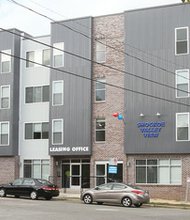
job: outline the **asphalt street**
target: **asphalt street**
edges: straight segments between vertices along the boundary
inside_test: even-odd
[[[186,209],[162,208],[146,206],[139,208],[129,207],[131,208],[125,208],[121,206],[107,205],[98,205],[94,204],[90,205],[86,205],[78,200],[69,201],[57,200],[45,201],[47,200],[36,200],[11,198],[0,198],[0,220],[38,220],[88,220],[117,220],[115,219],[124,220],[148,220],[152,219],[157,220],[190,220],[190,210]]]

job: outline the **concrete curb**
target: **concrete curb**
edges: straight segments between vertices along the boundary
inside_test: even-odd
[[[158,200],[154,200],[150,201],[150,203],[142,205],[144,206],[155,207],[172,208],[189,209],[190,209],[190,204],[189,202],[187,203],[169,200],[164,200],[166,201],[162,200],[160,201]],[[77,201],[77,199],[80,203],[81,202],[80,197],[80,195],[76,194],[78,195],[72,194],[62,194],[58,197],[53,198],[57,200],[70,201]]]
[[[163,203],[151,203],[147,204],[144,204],[151,207],[158,207],[169,208],[173,208],[186,209],[190,209],[190,205],[184,204],[177,204]]]

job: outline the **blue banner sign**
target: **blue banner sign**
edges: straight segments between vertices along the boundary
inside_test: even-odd
[[[139,122],[138,121],[137,126],[145,138],[158,138],[162,128],[165,127],[165,121],[158,121],[154,122],[152,121],[150,122]]]
[[[117,174],[117,166],[115,166],[109,165],[108,169],[108,173],[113,174]]]

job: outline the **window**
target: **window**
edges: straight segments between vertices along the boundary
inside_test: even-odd
[[[26,67],[34,67],[34,63],[33,64],[34,61],[34,55],[35,55],[34,51],[28,51],[30,52],[26,52]],[[33,62],[29,62],[32,61],[33,61]]]
[[[40,178],[48,180],[50,173],[50,169],[49,160],[24,160],[24,178]]]
[[[64,85],[64,81],[53,81],[52,96],[52,102],[53,106],[62,105],[63,105],[63,97]]]
[[[11,72],[11,56],[10,56],[11,54],[11,50],[3,50],[1,54],[1,72],[3,73],[7,73]],[[7,54],[2,54],[5,53]],[[9,53],[10,55],[8,55]]]
[[[189,97],[189,70],[177,70],[176,73],[176,97],[179,98],[185,97]]]
[[[137,160],[136,163],[136,182],[139,183],[157,183],[157,160]]]
[[[180,28],[176,28],[175,31],[175,54],[178,55],[188,54],[189,52],[189,32],[188,27],[182,27]]]
[[[103,162],[99,161],[97,162],[96,163],[96,168],[95,166],[96,172],[96,184],[97,186],[101,184],[112,182],[123,182],[123,163],[122,161],[118,161],[117,166],[117,174],[115,174],[109,173],[109,162]]]
[[[106,62],[106,47],[105,43],[106,45],[106,40],[104,39],[100,39],[102,40],[97,40],[96,43],[96,61],[100,63]]]
[[[181,168],[182,170],[181,164],[181,160],[175,159],[149,159],[145,160],[136,160],[136,183],[157,184],[181,184]]]
[[[49,123],[47,122],[43,122],[41,123],[25,123],[25,137],[26,141],[28,139],[48,139],[49,137]]]
[[[44,102],[48,102],[49,100],[49,86],[39,86],[37,87],[28,87],[24,90],[26,91],[25,94],[25,103],[29,103]]]
[[[100,102],[105,101],[105,92],[106,90],[105,85],[105,81],[106,83],[105,79],[98,79],[96,82],[96,102]]]
[[[13,185],[21,185],[23,181],[23,179],[16,179],[15,181],[14,179]]]
[[[45,49],[44,51],[43,49],[42,58],[42,64],[45,65],[50,65],[50,54],[51,50],[49,49]]]
[[[176,116],[176,140],[179,141],[189,141],[189,113],[177,113]]]
[[[112,184],[110,182],[109,184],[105,184],[98,187],[98,190],[111,190],[112,186]]]
[[[64,47],[64,43],[62,42],[58,43],[54,43],[53,46],[54,47],[53,52],[53,66],[56,67],[60,67],[64,66],[64,51],[63,53]]]
[[[113,186],[113,190],[123,190],[127,188],[127,186],[126,185],[117,183],[118,184],[114,184]]]
[[[35,185],[35,181],[32,179],[24,179],[22,185]]]
[[[52,144],[63,144],[63,119],[55,119],[53,120],[52,121]]]
[[[99,118],[101,119],[96,119],[96,142],[105,142],[105,118]]]
[[[106,182],[105,180],[106,176],[106,171],[105,173],[106,169],[105,164],[97,164],[96,167],[96,185],[98,185],[102,184]]]
[[[0,145],[9,145],[9,122],[0,122]]]
[[[1,88],[0,95],[1,101],[0,105],[1,109],[6,109],[10,108],[10,86],[8,85],[4,86],[1,86]]]

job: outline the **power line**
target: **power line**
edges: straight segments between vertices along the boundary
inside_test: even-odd
[[[34,13],[47,19],[57,24],[67,28],[72,31],[81,35],[88,39],[93,40],[93,38],[92,38],[87,35],[64,24],[59,21],[56,21],[48,16],[45,15],[33,9],[22,4],[17,2],[18,1],[12,0],[6,0],[13,3]],[[172,73],[174,72],[168,70],[164,68],[151,63],[140,58],[135,56],[131,55],[130,54],[112,46],[102,43],[104,42],[99,41],[96,39],[94,39],[95,41],[100,43],[105,46],[110,48],[120,53],[122,53],[128,56],[138,60],[141,62],[145,63],[155,68],[157,68],[163,71],[171,74],[175,76],[178,74]],[[189,78],[182,76],[179,77],[187,79],[189,80]]]
[[[28,62],[44,67],[54,70],[70,75],[74,76],[88,80],[95,82],[99,82],[98,80],[94,79],[84,76],[79,75],[75,73],[57,68],[50,66],[45,65],[31,60],[25,59],[27,58],[22,58],[22,57],[11,54],[1,51],[0,50],[0,54],[4,54],[4,55],[13,57],[14,58],[22,60]],[[137,91],[130,89],[125,88],[120,86],[105,82],[101,82],[101,83],[106,85],[109,86],[126,91],[134,93],[148,97],[153,98],[164,101],[175,104],[184,105],[182,106],[190,107],[190,105],[185,103],[175,101],[159,97],[152,95]]]
[[[125,42],[121,42],[128,47],[141,52],[142,53],[147,55],[146,58],[150,58],[148,56],[154,57],[160,60],[166,62],[164,63],[169,63],[176,66],[177,64],[173,62],[170,60],[166,60],[156,55],[151,53],[138,48],[131,45]],[[66,19],[68,19],[68,18],[57,12],[36,2],[32,0],[29,1],[41,7],[42,8],[47,10],[62,17]],[[76,20],[73,21],[78,24],[79,24],[79,25],[88,29],[93,29],[90,27],[88,27],[85,25]],[[106,35],[101,33],[101,32],[98,31],[97,33],[105,37],[106,37]],[[115,40],[120,43],[117,39]],[[184,67],[181,66],[181,68],[184,68]],[[186,69],[186,66],[185,68]]]
[[[143,77],[127,71],[121,70],[105,64],[96,62],[96,61],[90,59],[82,56],[80,55],[75,54],[71,52],[66,51],[59,48],[57,48],[53,46],[37,40],[27,36],[22,36],[22,37],[28,40],[30,40],[34,42],[45,46],[65,53],[87,61],[90,62],[97,64],[110,69],[115,71],[120,72],[127,75],[133,76],[133,77],[153,83],[157,84],[158,85],[178,91],[184,92],[188,94],[190,94],[190,92],[188,92],[184,90],[162,83],[146,78]],[[4,31],[17,36],[21,37],[21,36],[21,35],[16,33],[9,30],[3,29],[5,28],[0,28],[0,30]]]
[[[20,6],[25,8],[33,12],[38,14],[39,15],[44,17],[44,16],[52,21],[54,21],[54,20],[42,14],[35,11],[34,10],[27,7],[13,0],[8,0],[14,3],[19,5]],[[138,76],[134,74],[129,73],[127,74],[131,74],[133,76],[140,78],[144,80],[148,80],[147,81],[155,83],[160,85],[165,86],[169,88],[175,89],[175,90],[177,89],[171,86],[165,85],[166,84],[156,82],[152,80],[147,79],[143,77]],[[113,67],[108,67],[110,66],[102,65],[105,67],[112,68],[113,70]],[[114,68],[114,70],[118,71],[121,71],[117,69],[115,68]],[[122,71],[120,72],[126,73],[125,71],[121,70]],[[59,24],[63,26],[65,26],[65,25],[58,23]],[[81,32],[77,32],[77,33],[81,34]],[[161,69],[165,71],[165,69],[161,68]],[[187,92],[183,90],[182,90],[180,91]],[[134,56],[128,55],[132,57]],[[144,61],[142,60],[140,59],[140,61]],[[88,38],[90,37],[88,36],[87,36]],[[99,63],[98,63],[99,65],[101,64]],[[45,45],[48,46],[50,45]],[[74,55],[76,54],[71,54]],[[72,31],[75,31],[76,32],[75,30]],[[58,49],[57,47],[56,49]],[[81,56],[80,58],[82,58]],[[151,65],[153,65],[152,63]],[[180,77],[182,77],[181,75]],[[173,72],[172,73],[173,75]]]

